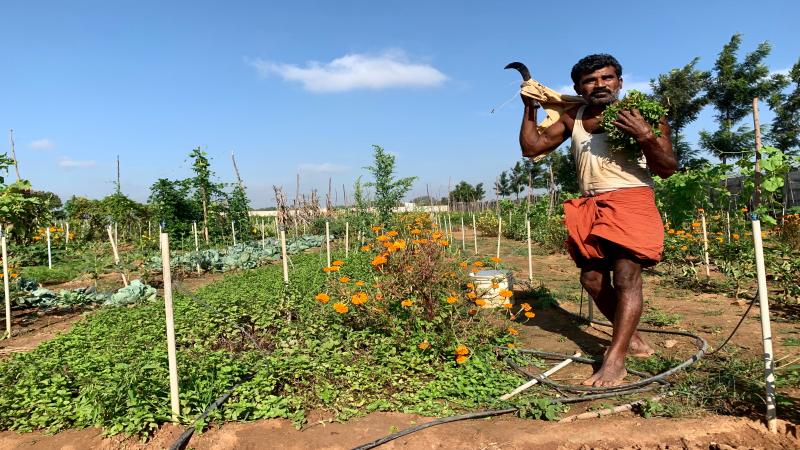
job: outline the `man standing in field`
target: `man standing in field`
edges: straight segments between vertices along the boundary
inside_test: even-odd
[[[571,75],[575,90],[585,101],[585,105],[566,111],[553,123],[542,130],[537,126],[537,101],[523,94],[524,112],[520,133],[520,142],[523,156],[536,158],[554,150],[566,140],[571,138],[571,151],[575,158],[581,197],[564,203],[565,221],[568,233],[567,249],[581,271],[580,282],[603,313],[614,325],[611,345],[606,352],[602,367],[582,384],[603,387],[619,385],[627,373],[624,364],[625,354],[648,357],[654,352],[636,330],[642,311],[642,268],[655,265],[660,259],[663,248],[663,224],[655,203],[651,173],[666,178],[676,171],[677,163],[673,152],[669,129],[665,118],[660,122],[661,135],[657,137],[638,111],[621,111],[615,125],[635,139],[644,153],[639,161],[632,160],[623,152],[609,152],[606,133],[600,128],[600,120],[606,107],[616,102],[623,83],[621,65],[612,55],[598,54],[584,57],[572,68]]]

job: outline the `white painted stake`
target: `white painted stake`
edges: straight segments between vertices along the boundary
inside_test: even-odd
[[[548,377],[570,364],[573,360],[572,358],[568,358],[545,372],[541,375],[516,388],[511,392],[500,397],[500,400],[507,400],[540,382],[540,379]],[[576,358],[581,356],[581,352],[575,352],[573,357]]]
[[[282,260],[284,280],[285,284],[289,284],[288,265],[288,259],[286,245],[286,236],[285,229],[281,226],[279,233],[281,242]]]
[[[528,263],[529,281],[533,282],[532,263],[532,252],[531,233],[530,220],[526,218],[527,239],[528,259]]]
[[[113,237],[113,233],[111,225],[107,226],[107,230],[113,253],[115,265],[118,266],[120,265],[120,259],[118,251],[117,245]],[[127,279],[125,273],[121,269],[121,275],[123,282],[124,286],[128,286]]]
[[[116,221],[114,224],[114,241],[117,245],[119,241],[118,238],[118,227]]]
[[[345,226],[345,257],[346,259],[349,255],[349,222],[346,221]]]
[[[462,251],[465,251],[465,234],[464,219],[462,214],[461,219],[461,233],[462,247]]]
[[[726,220],[727,238],[727,242],[730,243],[731,239],[730,219],[730,212],[726,210]]]
[[[179,391],[177,368],[175,334],[172,297],[171,274],[169,248],[169,241],[167,233],[161,232],[160,237],[162,260],[162,266],[164,293],[168,358],[171,409],[173,421],[177,421],[180,414]]]
[[[502,217],[498,215],[498,227],[497,246],[496,257],[500,259],[500,249],[502,230]]]
[[[232,238],[233,244],[234,246],[237,244],[236,235],[235,222],[233,219],[231,222]]]
[[[199,244],[198,233],[198,229],[196,221],[193,221],[193,231],[195,246],[195,251],[199,253]]]
[[[264,249],[266,248],[265,239],[265,223],[262,221],[260,225],[261,225],[262,244],[262,249]]]
[[[752,230],[755,250],[759,303],[759,309],[762,333],[764,359],[765,367],[766,413],[766,419],[769,430],[773,432],[777,432],[777,427],[775,395],[774,356],[770,320],[766,279],[760,221],[753,214],[752,225]]]
[[[11,305],[10,288],[7,252],[6,234],[4,229],[0,229],[0,247],[2,251],[2,260],[4,292],[5,318],[6,325],[5,338],[11,338]]]
[[[148,220],[148,239],[152,237],[151,228],[151,221]]]
[[[707,230],[705,217],[704,213],[701,213],[701,222],[702,226],[703,238],[704,256],[706,276],[710,278],[709,258],[708,247]]]
[[[46,228],[47,251],[48,253],[48,268],[52,270],[52,263],[51,246],[50,229],[49,224]]]
[[[474,248],[474,252],[477,256],[478,252],[477,235],[475,214],[473,212],[472,216],[473,234]]]
[[[280,234],[279,229],[278,221],[277,216],[274,221],[276,237],[279,237]]]
[[[325,267],[331,267],[330,241],[329,222],[326,220],[325,224],[326,242],[327,262],[327,266]]]
[[[66,222],[65,227],[66,232],[65,235],[65,247],[67,247],[69,243],[70,226],[69,222]]]

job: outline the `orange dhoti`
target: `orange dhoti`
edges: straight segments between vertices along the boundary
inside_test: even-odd
[[[655,204],[654,191],[647,186],[614,190],[589,197],[582,197],[566,201],[564,205],[565,220],[568,236],[566,243],[568,251],[579,267],[596,262],[602,262],[608,255],[609,249],[617,250],[621,249],[621,253],[635,258],[645,267],[653,266],[660,261],[663,249],[664,231],[663,222]],[[608,246],[609,241],[615,246]]]

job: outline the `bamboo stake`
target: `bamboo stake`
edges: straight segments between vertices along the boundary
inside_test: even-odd
[[[232,241],[234,246],[237,245],[236,234],[235,224],[235,220],[232,220],[231,223],[232,237]]]
[[[173,310],[171,275],[168,234],[161,232],[160,237],[162,260],[162,271],[163,275],[166,327],[168,358],[171,412],[173,421],[177,421],[180,414],[179,391],[177,367],[175,334]]]
[[[765,374],[766,408],[766,419],[769,430],[777,433],[775,394],[774,358],[767,290],[762,238],[760,221],[755,214],[751,214],[752,228],[756,260],[759,302],[759,309],[762,333]]]
[[[117,245],[113,238],[113,233],[111,225],[107,226],[107,231],[112,248],[115,265],[119,268],[120,263],[120,259],[118,251]],[[122,278],[124,286],[128,286],[127,278],[123,270],[120,268]],[[162,250],[163,253],[163,247]]]
[[[261,232],[262,240],[261,238],[262,244],[262,249],[264,249],[266,248],[265,239],[265,224],[262,220],[260,223]]]
[[[331,267],[331,261],[330,242],[330,238],[329,221],[326,220],[325,224],[326,240],[327,267]]]
[[[2,251],[2,262],[3,274],[4,294],[5,316],[6,327],[5,338],[11,338],[11,304],[8,263],[7,251],[6,234],[5,226],[3,225],[0,229],[0,247]]]
[[[530,220],[526,218],[527,240],[528,259],[528,263],[529,281],[533,282],[532,261],[532,252],[531,233]]]
[[[52,261],[51,246],[50,227],[49,224],[46,228],[47,251],[48,255],[48,267],[51,271],[52,269]]]
[[[709,259],[708,246],[707,229],[705,216],[704,212],[701,212],[701,220],[703,236],[704,257],[705,265],[705,270],[707,278],[710,277]]]
[[[472,217],[473,234],[474,248],[474,252],[477,256],[478,252],[477,235],[475,214],[473,212]]]
[[[500,249],[502,230],[502,217],[498,215],[498,229],[497,246],[496,257],[499,258],[500,256]]]
[[[288,265],[288,259],[286,245],[286,235],[285,228],[281,226],[279,233],[281,242],[282,262],[284,279],[284,283],[288,286],[289,282]]]
[[[199,246],[198,229],[196,221],[193,221],[193,231],[195,246],[195,251],[199,253]]]
[[[559,423],[568,423],[580,420],[603,417],[604,416],[632,410],[633,408],[644,404],[646,400],[639,400],[611,408],[606,408],[601,410],[591,411],[566,417],[560,420]],[[649,399],[653,402],[661,400],[664,396],[659,395]]]
[[[346,221],[345,226],[345,257],[346,259],[349,255],[349,223],[350,222]]]
[[[465,230],[463,214],[462,213],[461,220],[461,232],[462,248],[462,252],[465,252]]]
[[[65,247],[68,247],[69,241],[70,229],[70,225],[68,221],[65,224],[65,231],[66,229],[65,238]]]
[[[545,372],[541,375],[532,379],[524,384],[516,388],[511,392],[503,395],[498,399],[502,400],[507,400],[540,382],[541,379],[546,378],[570,364],[573,360],[572,358],[568,358]],[[574,352],[573,359],[581,356],[581,352]]]

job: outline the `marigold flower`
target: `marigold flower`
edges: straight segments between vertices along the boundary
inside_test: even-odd
[[[742,208],[741,211],[745,213],[748,212],[748,208],[746,207]]]
[[[477,296],[478,295],[474,292],[468,292],[466,295],[467,297],[471,299],[475,299]]]
[[[401,306],[406,307],[406,308],[411,306],[413,305],[413,301],[410,299],[406,299],[401,302]]]
[[[374,226],[373,225],[372,230],[377,233],[378,232],[383,228],[380,226]]]
[[[450,296],[446,298],[446,300],[448,304],[452,304],[456,302],[457,300],[457,298],[453,296]]]
[[[340,267],[344,265],[345,263],[346,262],[339,260],[335,260],[337,261],[333,261],[331,265],[336,267]]]
[[[504,289],[499,292],[499,296],[506,299],[511,297],[512,295],[513,297],[513,293],[512,291],[507,289]]]
[[[725,240],[721,237],[718,237],[716,238],[718,242],[722,243]]]
[[[376,300],[381,300],[383,299],[383,295],[380,293],[376,293],[375,296]]]
[[[456,357],[456,361],[458,364],[462,364],[467,361],[468,357],[466,356],[458,356]]]
[[[340,277],[339,280],[342,283],[348,283],[350,280],[350,278],[345,276],[344,277]]]
[[[468,263],[466,262],[460,262],[459,265],[461,268],[466,268],[468,265]]]
[[[469,354],[470,350],[465,345],[461,344],[460,344],[455,348],[454,353],[458,356],[464,356]]]
[[[333,308],[336,312],[340,314],[344,314],[348,312],[349,308],[345,305],[342,303],[337,302],[333,304]]]
[[[493,288],[491,289],[497,289],[499,288],[499,284],[497,283],[492,283],[491,287]]]
[[[404,240],[396,240],[392,245],[395,250],[402,250],[406,248],[406,241]]]
[[[521,306],[522,310],[527,311],[531,311],[532,309],[531,305],[528,303],[523,303],[519,306]]]
[[[512,335],[517,335],[519,333],[518,330],[512,327],[509,327],[507,330],[508,333]]]
[[[329,267],[325,267],[322,269],[324,273],[337,272],[341,269],[337,266],[333,266]]]
[[[372,248],[368,245],[365,245],[361,247],[361,250],[367,252],[365,251],[370,251],[371,249]]]
[[[697,208],[697,211],[701,213],[705,212],[704,211],[704,209],[702,208]]]
[[[445,247],[448,246],[449,246],[449,241],[444,239],[438,241],[438,244]]]
[[[673,229],[669,229],[668,232],[668,234],[672,235],[675,234],[675,230]]]
[[[501,262],[501,258],[497,257],[492,257],[491,256],[490,261],[494,263],[499,263]]]
[[[358,292],[351,296],[351,302],[355,305],[365,304],[368,299],[368,295],[364,292]]]
[[[504,303],[502,306],[507,309],[511,309],[513,305],[514,304],[510,303],[506,302],[508,303]]]
[[[371,265],[376,266],[378,266],[384,264],[388,261],[386,257],[380,255],[376,255],[371,262]]]
[[[418,344],[418,348],[422,350],[425,350],[429,348],[430,347],[430,343],[426,340]]]
[[[437,240],[443,236],[443,233],[437,231],[432,234],[432,238],[435,240]]]
[[[377,240],[381,242],[384,242],[389,240],[390,238],[386,235],[380,235],[376,237],[376,241]]]
[[[685,245],[684,245],[680,247],[681,252],[682,251],[685,251],[689,248]]]
[[[411,234],[415,236],[420,234],[422,232],[418,229],[412,229],[410,232]]]
[[[525,317],[530,319],[535,317],[535,313],[531,311],[527,311],[526,313],[525,311]]]
[[[390,237],[394,237],[398,236],[399,233],[397,231],[393,230],[390,231],[386,233]]]
[[[328,295],[325,293],[320,293],[316,295],[315,299],[323,303],[327,303],[330,299],[329,295]]]
[[[472,270],[471,268],[471,273],[478,273],[480,270],[477,268],[473,268]]]
[[[731,236],[734,240],[738,240],[740,238],[739,234],[735,233]]]
[[[508,343],[507,346],[507,348],[512,349],[516,348],[514,347],[516,346],[512,343]]]
[[[694,228],[698,228],[702,225],[698,222],[694,222],[690,225]]]
[[[484,265],[484,263],[480,261],[475,261],[474,263],[473,261],[473,266],[476,267],[483,267]]]
[[[355,285],[360,287],[365,285],[365,282],[360,280],[355,282]]]

